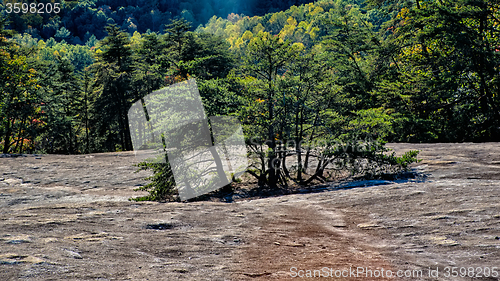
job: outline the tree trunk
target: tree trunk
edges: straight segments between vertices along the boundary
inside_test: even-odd
[[[300,125],[299,118],[300,112],[299,107],[298,109],[299,104],[297,101],[297,105],[295,119],[295,151],[297,158],[297,168],[298,166],[297,175],[297,180],[302,183],[302,160],[300,148],[300,142],[299,123]]]
[[[268,135],[270,143],[269,145],[270,153],[268,163],[268,168],[269,174],[268,181],[269,187],[274,188],[276,187],[277,183],[276,170],[274,166],[276,157],[276,150],[275,152],[276,146],[274,128],[273,122],[274,116],[274,110],[272,80],[273,67],[272,63],[272,59],[269,54],[268,61],[270,62],[268,82],[268,109],[269,113],[268,117],[269,122]]]
[[[3,152],[4,154],[8,153],[10,146],[10,137],[12,133],[12,128],[13,122],[12,120],[12,125],[8,118],[6,118],[7,122],[7,127],[6,132],[4,138],[4,145]]]
[[[85,121],[86,139],[86,153],[90,153],[89,146],[89,136],[88,117],[88,106],[87,99],[88,101],[87,92],[87,82],[86,80],[84,87],[85,85],[85,94],[84,92],[85,98],[84,96],[85,104]]]

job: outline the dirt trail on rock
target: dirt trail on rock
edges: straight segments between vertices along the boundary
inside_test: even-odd
[[[143,184],[147,172],[136,173],[134,153],[126,152],[72,156],[60,155],[43,155],[0,159],[0,280],[296,280],[294,274],[317,270],[324,277],[305,280],[324,280],[325,274],[347,273],[350,268],[363,268],[376,273],[383,269],[393,272],[414,270],[423,276],[398,278],[354,276],[326,279],[327,280],[500,280],[500,276],[479,276],[476,269],[500,268],[500,147],[498,143],[480,144],[389,144],[398,154],[414,148],[420,150],[421,162],[412,167],[423,176],[414,180],[394,182],[362,182],[340,189],[334,184],[322,192],[237,201],[233,203],[207,202],[180,203],[130,202],[128,198],[144,194],[132,190]],[[446,270],[452,267],[473,267],[476,271],[474,278],[446,277]],[[429,276],[429,269],[438,270],[438,277]]]
[[[336,280],[354,280],[358,278],[350,277],[355,271],[357,276],[362,270],[357,268],[366,268],[390,270],[394,270],[394,268],[384,255],[376,248],[381,241],[378,237],[361,233],[356,221],[362,219],[336,211],[319,210],[314,206],[295,207],[289,204],[283,205],[279,204],[272,207],[265,207],[272,212],[267,212],[256,221],[256,230],[259,234],[254,236],[250,243],[243,246],[238,258],[243,261],[237,272],[233,274],[234,280],[254,280],[258,279],[287,280],[292,280],[296,277],[312,275],[319,278],[306,278],[310,280],[320,280],[326,277],[340,277]],[[384,278],[380,277],[376,280],[398,280],[393,278]]]

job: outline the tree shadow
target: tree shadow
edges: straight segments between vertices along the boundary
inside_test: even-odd
[[[365,177],[349,177],[341,180],[307,186],[280,186],[276,188],[270,188],[267,186],[256,186],[249,189],[235,188],[230,184],[220,189],[189,200],[186,202],[213,201],[231,203],[237,201],[252,199],[258,199],[283,196],[293,194],[301,194],[318,193],[346,189],[361,188],[365,188],[373,186],[386,185],[413,182],[417,183],[426,182],[429,175],[414,168],[412,170],[391,174],[383,174],[373,177],[363,176]]]

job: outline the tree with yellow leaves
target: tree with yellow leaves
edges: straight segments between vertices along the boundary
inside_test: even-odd
[[[32,145],[34,141],[35,135],[34,129],[38,124],[37,120],[40,113],[40,105],[37,93],[39,86],[36,79],[36,71],[28,65],[26,56],[21,53],[20,47],[6,40],[6,37],[11,34],[4,30],[4,21],[0,19],[0,81],[3,81],[0,85],[0,146],[3,153],[17,152],[21,153],[27,149],[32,149]]]

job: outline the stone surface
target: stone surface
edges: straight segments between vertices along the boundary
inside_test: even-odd
[[[363,182],[346,185],[332,184],[321,192],[236,201],[232,203],[210,202],[178,203],[132,202],[127,198],[144,194],[132,189],[147,183],[142,179],[148,172],[135,173],[133,153],[125,152],[73,156],[51,155],[0,157],[0,280],[291,280],[291,268],[317,270],[324,268],[345,270],[354,267],[391,270],[423,270],[424,276],[417,278],[365,278],[365,280],[468,280],[472,278],[445,277],[446,267],[500,268],[500,145],[496,143],[464,144],[389,144],[398,154],[414,148],[419,150],[422,161],[412,167],[422,175],[414,180],[393,182],[387,181]],[[428,268],[439,269],[439,277],[429,277]],[[490,276],[472,280],[500,280]],[[356,280],[360,278],[348,277],[341,280]]]

